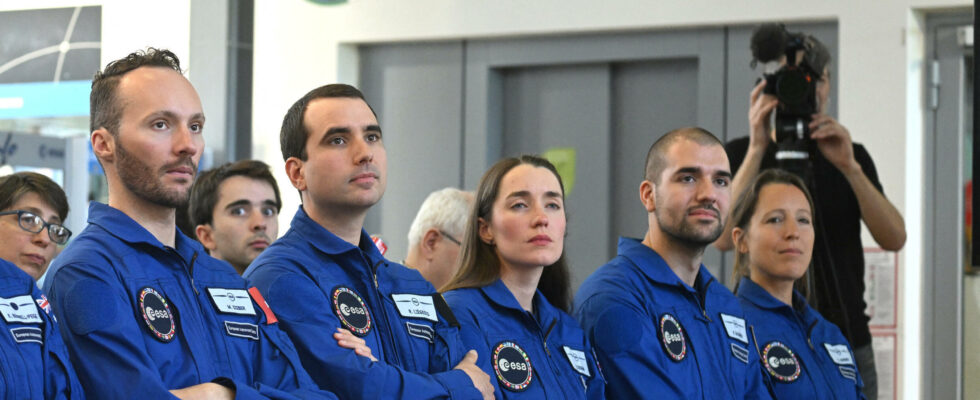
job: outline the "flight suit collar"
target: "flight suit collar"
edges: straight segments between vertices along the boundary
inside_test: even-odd
[[[337,236],[310,218],[301,205],[300,205],[291,223],[291,229],[295,229],[301,236],[315,248],[324,253],[331,255],[337,255],[356,250],[360,250],[370,259],[373,264],[382,259],[382,255],[365,230],[361,230],[359,246],[355,246]]]
[[[522,313],[527,313],[521,306],[516,298],[500,278],[489,285],[479,288],[489,300],[501,307],[513,310]],[[533,300],[534,315],[540,325],[544,325],[541,321],[551,321],[555,317],[555,308],[547,302],[540,290],[536,290]]]
[[[119,240],[132,246],[140,244],[148,245],[166,251],[170,248],[161,242],[146,229],[124,212],[108,205],[92,201],[89,206],[88,219],[89,223],[100,227]],[[187,237],[180,229],[175,227],[175,245],[174,249],[185,261],[191,259],[195,253],[204,253],[203,246],[198,242]]]
[[[746,300],[758,307],[762,309],[766,309],[790,315],[794,315],[798,316],[808,325],[811,321],[812,317],[809,306],[802,294],[795,290],[793,292],[793,305],[788,305],[777,299],[767,291],[748,277],[742,277],[738,286],[738,297]]]
[[[618,243],[618,254],[628,259],[639,267],[640,271],[650,280],[666,285],[683,287],[688,290],[704,294],[713,277],[703,264],[699,266],[699,271],[693,288],[682,281],[659,254],[654,250],[642,243],[639,239],[620,237]]]

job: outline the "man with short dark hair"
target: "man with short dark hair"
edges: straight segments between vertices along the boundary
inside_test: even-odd
[[[617,257],[601,267],[582,284],[575,298],[575,314],[593,344],[607,381],[607,396],[618,399],[667,398],[699,399],[704,398],[770,398],[762,381],[758,354],[745,323],[740,305],[731,292],[713,277],[701,263],[704,249],[721,235],[731,199],[729,162],[722,145],[714,135],[700,128],[682,128],[668,133],[650,147],[639,192],[640,199],[648,213],[648,231],[643,239],[620,238]]]
[[[267,164],[254,160],[242,160],[225,164],[202,173],[192,187],[190,193],[189,215],[196,236],[212,257],[229,262],[239,274],[243,273],[250,263],[276,239],[278,232],[278,216],[281,205],[280,193],[274,178]]]
[[[386,185],[387,161],[381,128],[374,113],[357,88],[335,83],[312,90],[295,103],[286,114],[281,133],[282,152],[290,182],[301,194],[302,204],[292,221],[290,230],[263,252],[245,273],[279,311],[282,324],[298,348],[302,361],[318,384],[346,398],[488,398],[492,398],[493,387],[488,377],[476,364],[476,351],[466,352],[459,339],[458,324],[441,295],[416,271],[385,259],[362,227],[368,210],[381,199]],[[355,347],[367,348],[380,362],[365,357]]]
[[[205,119],[197,92],[182,74],[177,57],[171,51],[152,49],[110,63],[93,80],[91,147],[104,169],[109,191],[109,205],[93,202],[89,210],[89,225],[52,264],[45,284],[78,375],[89,397],[103,399],[148,398],[336,398],[330,393],[318,389],[305,371],[288,337],[279,330],[275,316],[256,289],[251,287],[226,264],[207,255],[201,245],[176,230],[174,209],[185,205],[204,143],[202,132]]]

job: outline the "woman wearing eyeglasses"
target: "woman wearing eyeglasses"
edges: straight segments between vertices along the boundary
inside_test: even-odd
[[[37,286],[36,279],[41,276],[56,253],[58,244],[66,243],[72,233],[59,224],[67,217],[68,208],[66,196],[61,188],[47,177],[30,171],[0,177],[0,264],[0,369],[0,399],[84,399],[83,389],[74,371],[48,300]]]
[[[68,202],[63,189],[46,176],[32,172],[21,172],[0,177],[0,236],[0,258],[10,261],[36,280],[43,274],[58,251],[58,246],[67,243],[72,233],[63,225],[68,213]]]
[[[564,242],[566,223],[563,185],[554,165],[538,156],[525,156],[500,160],[486,172],[480,181],[463,240],[458,272],[443,289],[445,298],[461,324],[461,337],[466,347],[478,351],[478,364],[491,376],[497,399],[603,399],[605,384],[590,345],[578,324],[567,312],[571,303],[570,276],[564,256]]]

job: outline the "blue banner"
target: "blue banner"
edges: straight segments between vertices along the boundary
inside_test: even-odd
[[[72,116],[87,116],[89,112],[89,96],[91,89],[91,81],[81,81],[43,82],[0,84],[0,119]]]

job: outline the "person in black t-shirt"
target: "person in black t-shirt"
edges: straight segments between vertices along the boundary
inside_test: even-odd
[[[850,132],[834,118],[825,113],[830,90],[829,52],[824,45],[811,36],[806,35],[807,46],[803,58],[817,71],[824,71],[817,85],[817,114],[813,115],[809,128],[817,149],[811,159],[809,186],[813,194],[819,224],[814,248],[813,289],[811,300],[817,310],[840,328],[852,345],[865,386],[864,394],[870,399],[877,399],[877,386],[868,316],[864,312],[864,263],[860,224],[863,219],[875,241],[885,250],[898,251],[904,246],[906,235],[903,217],[884,195],[871,157],[862,145],[852,142]],[[763,79],[750,93],[749,137],[732,140],[726,147],[734,175],[733,196],[738,198],[752,179],[762,170],[777,167],[775,137],[770,118],[779,103],[776,97],[763,93],[766,83]],[[715,244],[721,250],[731,250],[731,226],[726,226],[726,231]]]

